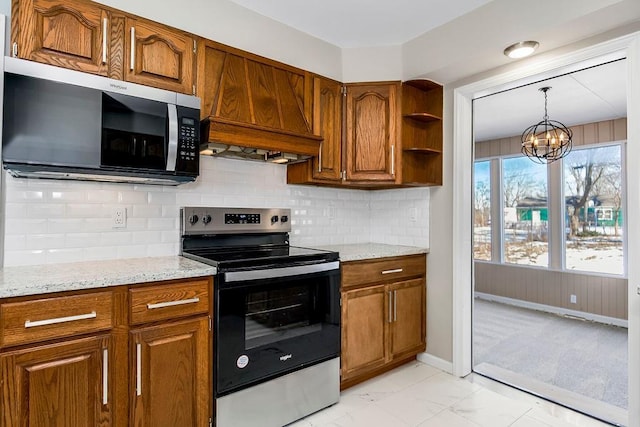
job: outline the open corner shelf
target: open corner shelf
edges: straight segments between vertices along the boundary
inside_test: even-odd
[[[402,83],[402,132],[403,184],[409,186],[425,186],[442,185],[443,156],[442,152],[443,128],[442,120],[443,108],[443,86],[429,80],[411,80]]]
[[[423,122],[427,122],[438,121],[442,120],[442,118],[438,116],[431,114],[423,112],[416,112],[412,113],[409,113],[403,114],[403,117]]]
[[[442,149],[427,148],[413,147],[403,148],[403,152],[407,152],[419,154],[442,154]]]

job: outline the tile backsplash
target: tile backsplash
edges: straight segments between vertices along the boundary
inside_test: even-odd
[[[5,174],[5,227],[4,262],[6,266],[152,256],[175,255],[179,253],[179,207],[184,206],[284,207],[291,209],[291,244],[304,246],[372,242],[420,246],[428,246],[429,190],[424,188],[375,191],[367,191],[286,185],[286,166],[257,162],[201,157],[201,175],[196,182],[176,187],[27,179],[15,179]],[[112,228],[112,214],[115,207],[124,207],[126,211],[126,228]]]

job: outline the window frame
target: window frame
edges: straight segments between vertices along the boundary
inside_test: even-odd
[[[622,197],[621,208],[624,220],[621,236],[623,241],[623,272],[619,274],[571,269],[566,268],[566,235],[564,231],[566,226],[565,209],[565,187],[563,182],[564,164],[564,158],[547,165],[547,198],[548,220],[548,266],[544,267],[523,264],[509,263],[505,261],[505,242],[503,218],[504,205],[503,188],[504,169],[503,164],[503,159],[516,158],[522,155],[514,154],[496,155],[473,159],[474,167],[476,162],[490,162],[489,181],[491,200],[490,212],[491,218],[491,249],[492,255],[490,260],[472,258],[474,262],[490,263],[522,268],[528,268],[605,277],[628,278],[628,256],[627,252],[628,236],[627,198],[626,165],[627,140],[619,140],[600,143],[584,144],[574,147],[574,151],[615,146],[620,146],[621,185]],[[475,178],[473,178],[474,188],[475,193]],[[495,197],[500,200],[496,203]],[[500,223],[499,227],[493,226]]]

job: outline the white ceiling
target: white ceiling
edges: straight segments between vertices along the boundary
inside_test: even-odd
[[[520,40],[532,39],[540,42],[537,57],[553,49],[626,25],[632,27],[629,31],[640,28],[640,0],[506,0],[321,0],[313,1],[291,0],[230,0],[235,3],[303,32],[342,48],[381,46],[402,46],[403,57],[412,59],[404,62],[404,78],[425,77],[445,84],[500,66],[508,67],[518,63],[502,55],[502,51],[507,45]],[[474,130],[477,141],[519,135],[527,127],[543,119],[544,97],[538,90],[541,86],[552,86],[549,96],[549,114],[551,119],[560,121],[568,126],[626,116],[626,77],[623,63],[616,63],[512,90],[476,101]],[[532,21],[535,25],[526,25],[528,16],[545,17]],[[526,64],[535,64],[535,57],[522,60]],[[384,67],[384,60],[378,67]]]
[[[550,119],[559,121],[568,126],[626,117],[626,60],[618,61],[529,85],[474,100],[474,133],[476,141],[481,141],[519,135],[529,126],[542,120],[544,113],[544,95],[538,89],[545,86],[553,87],[548,93],[548,114]]]
[[[348,48],[393,45],[399,45],[419,35],[453,20],[493,0],[396,0],[392,1],[378,0],[332,0],[312,1],[290,0],[230,0],[235,3],[325,41],[342,48]]]

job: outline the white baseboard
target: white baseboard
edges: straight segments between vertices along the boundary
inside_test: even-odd
[[[526,301],[479,292],[474,292],[475,297],[485,300],[492,301],[515,306],[530,309],[556,314],[561,315],[565,315],[578,318],[621,327],[628,328],[628,320],[610,317],[574,310]]]
[[[450,374],[454,373],[453,372],[453,363],[440,358],[430,354],[424,352],[417,355],[417,360],[423,363],[427,364]]]

